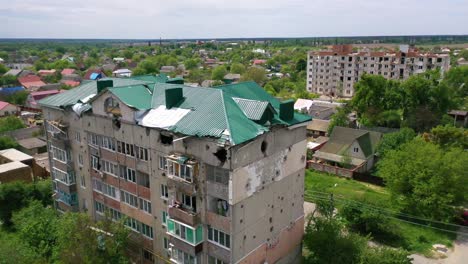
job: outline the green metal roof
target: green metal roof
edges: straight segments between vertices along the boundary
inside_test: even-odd
[[[158,113],[166,116],[170,120],[176,120],[167,126],[158,127],[174,132],[192,136],[217,138],[222,142],[228,142],[232,145],[239,144],[253,139],[269,130],[271,125],[284,125],[288,126],[308,121],[312,118],[295,112],[292,120],[280,120],[279,115],[279,101],[267,93],[255,83],[251,82],[222,86],[214,88],[190,87],[179,84],[172,84],[156,82],[149,83],[141,80],[113,78],[114,87],[108,88],[109,92],[115,95],[122,103],[139,110],[147,110],[143,116],[149,116],[152,111],[162,111]],[[80,100],[96,93],[96,82],[90,82],[63,93],[61,97],[53,96],[40,101],[40,104],[49,107],[58,107],[63,108],[74,104]],[[181,88],[183,96],[176,104],[169,109],[166,108],[166,89]],[[255,122],[261,119],[266,110],[270,108],[272,119],[266,126]],[[178,109],[185,109],[183,116],[177,118],[170,115]],[[158,118],[158,114],[150,117]],[[122,81],[127,85],[122,85]]]
[[[247,117],[252,120],[260,120],[268,107],[270,105],[268,101],[260,101],[252,100],[241,98],[233,97],[232,99],[235,101]]]
[[[97,81],[89,81],[79,86],[65,92],[57,94],[56,95],[47,97],[39,101],[39,105],[48,107],[57,108],[62,108],[73,105],[89,96],[93,94],[97,94]],[[143,84],[149,83],[149,82],[130,79],[128,78],[106,78],[102,80],[113,80],[114,84],[114,87],[134,85]]]
[[[138,80],[155,83],[165,83],[170,79],[166,76],[168,75],[162,74],[154,75],[148,74],[150,75],[146,75],[134,76],[130,77],[130,79]]]
[[[133,85],[129,86],[108,88],[109,91],[120,99],[124,103],[129,106],[135,108],[139,110],[146,110],[151,108],[151,100],[152,92],[150,88],[146,85]]]

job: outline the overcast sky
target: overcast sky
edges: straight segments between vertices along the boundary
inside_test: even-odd
[[[0,38],[142,38],[146,39],[167,38],[285,37],[346,36],[382,35],[468,34],[468,0],[0,0]]]

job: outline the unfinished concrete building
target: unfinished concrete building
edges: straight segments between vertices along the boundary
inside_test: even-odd
[[[307,90],[314,93],[332,96],[351,97],[354,95],[354,84],[359,81],[363,74],[367,74],[380,75],[387,79],[406,79],[412,75],[424,72],[427,70],[438,69],[442,72],[448,71],[450,64],[450,56],[446,54],[423,53],[411,48],[407,45],[401,45],[399,51],[386,52],[365,50],[361,51],[353,51],[352,45],[334,45],[331,50],[321,51],[312,51],[308,53],[307,76]]]
[[[116,220],[127,217],[126,225],[132,230],[132,245],[129,251],[134,259],[140,263],[270,263],[295,263],[301,259],[301,243],[304,227],[303,198],[306,155],[306,126],[310,117],[293,112],[293,101],[281,102],[269,95],[260,87],[252,82],[209,88],[188,87],[183,85],[159,83],[150,79],[106,79],[95,82],[89,82],[71,90],[45,99],[41,101],[47,134],[51,173],[54,180],[55,204],[58,211],[83,211],[98,220],[107,215]]]

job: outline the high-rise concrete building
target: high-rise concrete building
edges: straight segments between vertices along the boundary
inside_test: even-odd
[[[199,88],[163,83],[156,77],[147,76],[123,79],[109,79],[89,82],[71,90],[39,101],[44,114],[57,211],[84,211],[98,221],[107,215],[116,220],[127,217],[126,225],[132,230],[132,246],[129,250],[135,260],[141,263],[272,263],[295,263],[301,259],[301,243],[304,227],[303,197],[306,154],[306,127],[310,117],[293,112],[293,101],[281,102],[266,93],[261,87],[251,82],[229,85],[213,88]]]
[[[448,71],[450,64],[450,58],[448,54],[423,53],[411,48],[407,45],[401,45],[399,51],[393,52],[376,52],[367,50],[359,51],[353,51],[352,45],[335,45],[331,50],[321,51],[312,51],[308,53],[307,76],[307,90],[314,93],[333,96],[350,97],[354,96],[354,84],[360,79],[363,74],[367,74],[380,75],[387,79],[405,79],[412,75],[424,72],[425,70],[439,69],[443,72]]]

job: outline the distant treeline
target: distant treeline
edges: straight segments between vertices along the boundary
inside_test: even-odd
[[[315,45],[319,43],[323,45],[338,44],[365,43],[400,43],[415,44],[419,45],[424,44],[443,44],[464,43],[468,42],[468,35],[416,35],[414,36],[356,36],[344,37],[340,36],[328,37],[309,37],[287,38],[223,38],[201,39],[42,39],[36,38],[32,39],[24,38],[0,38],[0,44],[13,43],[17,43],[30,44],[34,43],[65,44],[112,44],[145,43],[149,43],[157,45],[161,43],[164,44],[172,44],[178,42],[186,43],[189,42],[203,41],[205,42],[215,40],[221,42],[229,42],[248,41],[252,43],[271,43],[280,42],[299,45]]]

